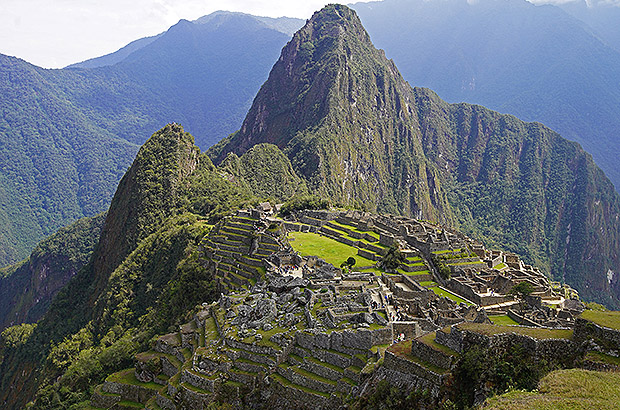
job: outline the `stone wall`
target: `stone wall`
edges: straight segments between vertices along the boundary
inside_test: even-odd
[[[511,309],[507,309],[507,315],[513,320],[520,324],[525,326],[540,327],[540,325],[534,321],[530,320]]]
[[[434,349],[426,344],[415,339],[412,342],[411,352],[413,355],[422,359],[426,362],[443,369],[450,369],[455,361],[455,357]]]
[[[412,322],[392,322],[392,326],[394,338],[398,337],[401,333],[404,334],[406,339],[412,339],[417,337],[422,334],[421,328],[418,322],[410,321]]]
[[[186,369],[182,371],[181,375],[180,382],[186,382],[193,386],[197,387],[204,390],[215,392],[220,383],[220,379],[216,377],[212,377],[205,375],[199,375],[192,372]]]
[[[415,362],[406,359],[396,355],[388,350],[386,350],[384,358],[384,366],[389,369],[397,371],[401,373],[412,374],[429,381],[429,382],[438,387],[443,385],[446,377],[445,375],[436,373]]]
[[[574,333],[574,339],[578,344],[588,339],[594,339],[597,344],[601,344],[604,348],[612,350],[620,351],[620,331],[602,326],[587,320],[578,317],[575,322]]]

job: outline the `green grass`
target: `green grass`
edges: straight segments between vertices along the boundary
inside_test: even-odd
[[[609,364],[617,366],[620,366],[620,358],[602,353],[593,351],[592,352],[588,352],[585,358],[587,360]]]
[[[489,316],[489,318],[494,324],[499,325],[510,325],[514,326],[515,325],[519,325],[519,323],[510,318],[508,315],[496,315],[492,316]]]
[[[597,324],[608,328],[620,330],[620,311],[604,311],[586,310],[579,316],[582,318],[593,322]]]
[[[452,300],[457,303],[464,303],[468,305],[472,304],[459,297],[451,293],[446,291],[439,287],[434,286],[434,287],[427,288],[431,290],[439,296],[447,297],[447,298]]]
[[[502,262],[503,263],[501,263],[492,267],[495,269],[500,270],[506,268],[507,266],[506,264]]]
[[[457,325],[460,329],[467,330],[489,336],[504,333],[514,333],[529,336],[538,339],[571,339],[573,334],[573,330],[561,329],[554,329],[534,328],[518,326],[496,325],[473,323],[469,322],[465,322]]]
[[[434,253],[432,254],[439,255],[451,253],[457,253],[457,254],[462,252],[462,249],[456,249],[452,250],[447,250],[431,252]]]
[[[302,256],[316,256],[337,267],[349,257],[353,256],[356,260],[356,265],[363,266],[370,266],[375,264],[375,262],[357,255],[357,248],[344,244],[334,240],[314,233],[292,232],[288,236],[293,239],[290,243],[295,251],[299,252]]]
[[[307,393],[319,395],[327,398],[331,398],[329,394],[311,389],[304,386],[293,383],[282,376],[278,374],[272,374],[269,376],[283,385],[291,387],[298,389]]]
[[[469,265],[482,264],[483,262],[479,260],[478,261],[466,262],[452,263],[445,261],[446,265],[458,266]]]
[[[313,357],[309,357],[306,359],[318,365],[326,367],[337,372],[342,373],[344,372],[344,369],[330,363],[320,361],[320,360]]]
[[[620,373],[610,372],[598,372],[579,369],[554,371],[540,380],[538,392],[512,391],[496,397],[489,399],[482,409],[487,410],[554,410],[558,409],[575,410],[588,410],[592,409],[603,410],[619,409],[620,399]]]
[[[111,382],[115,382],[123,384],[134,385],[142,387],[153,390],[158,390],[162,387],[159,384],[152,382],[145,383],[138,380],[135,376],[135,368],[131,368],[109,375],[106,379],[106,381]]]
[[[144,407],[144,405],[140,403],[131,401],[129,400],[122,400],[115,405],[117,406],[121,406],[126,407],[139,409],[143,409]]]
[[[451,356],[458,356],[457,352],[451,349],[446,346],[440,344],[435,341],[436,332],[432,332],[418,338],[417,340],[436,350]]]
[[[418,271],[412,272],[408,272],[399,270],[399,271],[407,276],[417,276],[424,275],[428,275],[431,273],[427,270]]]
[[[418,283],[422,286],[429,287],[436,287],[439,285],[436,282],[432,281],[422,281]]]
[[[340,222],[333,221],[329,221],[335,225],[345,228],[357,233],[364,234],[368,234],[378,240],[379,240],[380,236],[380,235],[372,231],[363,231],[358,229],[358,228],[348,225],[339,223]]]

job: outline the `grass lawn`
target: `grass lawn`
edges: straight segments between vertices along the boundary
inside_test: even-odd
[[[316,256],[337,267],[349,257],[355,257],[357,266],[371,266],[377,263],[357,255],[357,248],[344,244],[334,240],[314,233],[293,232],[288,235],[289,238],[293,239],[290,243],[294,250],[305,256]]]
[[[392,344],[387,350],[391,352],[400,357],[410,361],[415,362],[428,369],[436,373],[441,374],[448,371],[424,361],[416,356],[412,355],[411,351],[411,347],[412,341],[408,340],[400,343]]]
[[[135,376],[135,368],[131,368],[109,375],[106,379],[106,381],[111,382],[117,382],[123,384],[134,385],[143,387],[154,390],[159,390],[162,386],[156,383],[152,382],[145,383],[138,380]]]
[[[436,282],[432,281],[422,281],[418,283],[422,286],[429,287],[436,287],[439,285]]]
[[[598,372],[579,369],[557,370],[540,380],[538,393],[532,392],[514,391],[489,399],[481,409],[486,410],[554,410],[559,409],[582,410],[590,409],[605,410],[618,409],[620,401],[620,373],[610,372]]]
[[[433,286],[428,288],[438,295],[441,296],[446,297],[456,302],[457,303],[465,303],[466,305],[470,305],[472,304],[459,297],[437,286]]]
[[[493,316],[489,316],[489,318],[494,324],[499,325],[519,325],[519,323],[510,318],[508,315],[495,315]]]
[[[418,338],[417,340],[436,350],[452,356],[458,356],[457,352],[451,349],[446,346],[440,344],[435,341],[436,332],[432,332]]]
[[[579,316],[582,318],[593,322],[599,325],[613,329],[620,329],[620,311],[602,311],[586,310]]]
[[[339,226],[361,234],[368,234],[378,240],[379,240],[379,236],[380,235],[375,232],[371,231],[362,231],[355,227],[337,222],[335,221],[329,221],[332,223],[337,226]]]
[[[456,325],[461,329],[468,330],[489,336],[504,333],[510,333],[510,332],[528,336],[539,339],[568,339],[572,338],[573,330],[559,329],[554,329],[534,328],[518,326],[496,325],[483,324],[466,322]]]

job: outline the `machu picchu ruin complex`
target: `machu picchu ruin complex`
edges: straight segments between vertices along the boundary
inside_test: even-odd
[[[201,262],[214,274],[219,300],[196,307],[192,321],[153,341],[152,350],[136,355],[135,367],[109,376],[95,391],[90,402],[94,408],[203,409],[212,401],[228,402],[233,408],[286,408],[337,409],[370,392],[382,380],[408,391],[423,391],[438,403],[451,399],[448,386],[458,379],[460,359],[475,346],[490,357],[516,345],[531,359],[565,368],[619,369],[620,339],[620,319],[586,311],[573,289],[550,281],[539,269],[524,263],[515,253],[486,249],[483,244],[453,229],[425,221],[353,211],[302,210],[283,217],[274,215],[278,208],[262,205],[257,209],[241,210],[217,223],[200,243]],[[484,386],[477,386],[472,401],[482,403],[488,392]],[[523,282],[528,292],[514,292]]]

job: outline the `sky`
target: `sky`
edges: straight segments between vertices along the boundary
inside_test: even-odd
[[[306,19],[330,1],[320,0],[45,0],[0,0],[0,53],[21,58],[33,64],[46,68],[58,68],[116,51],[130,42],[141,38],[158,34],[165,31],[181,19],[193,20],[218,10],[238,11],[261,16],[277,17],[284,16]],[[529,0],[534,3],[558,3],[581,0]],[[589,3],[608,3],[620,5],[620,0],[585,0]],[[363,0],[351,0],[343,3],[357,2]]]
[[[162,33],[181,19],[193,20],[218,10],[238,11],[261,16],[277,17],[286,16],[306,19],[330,1],[318,0],[116,0],[0,0],[0,53],[21,58],[33,64],[46,68],[58,68],[113,52],[134,40]]]

